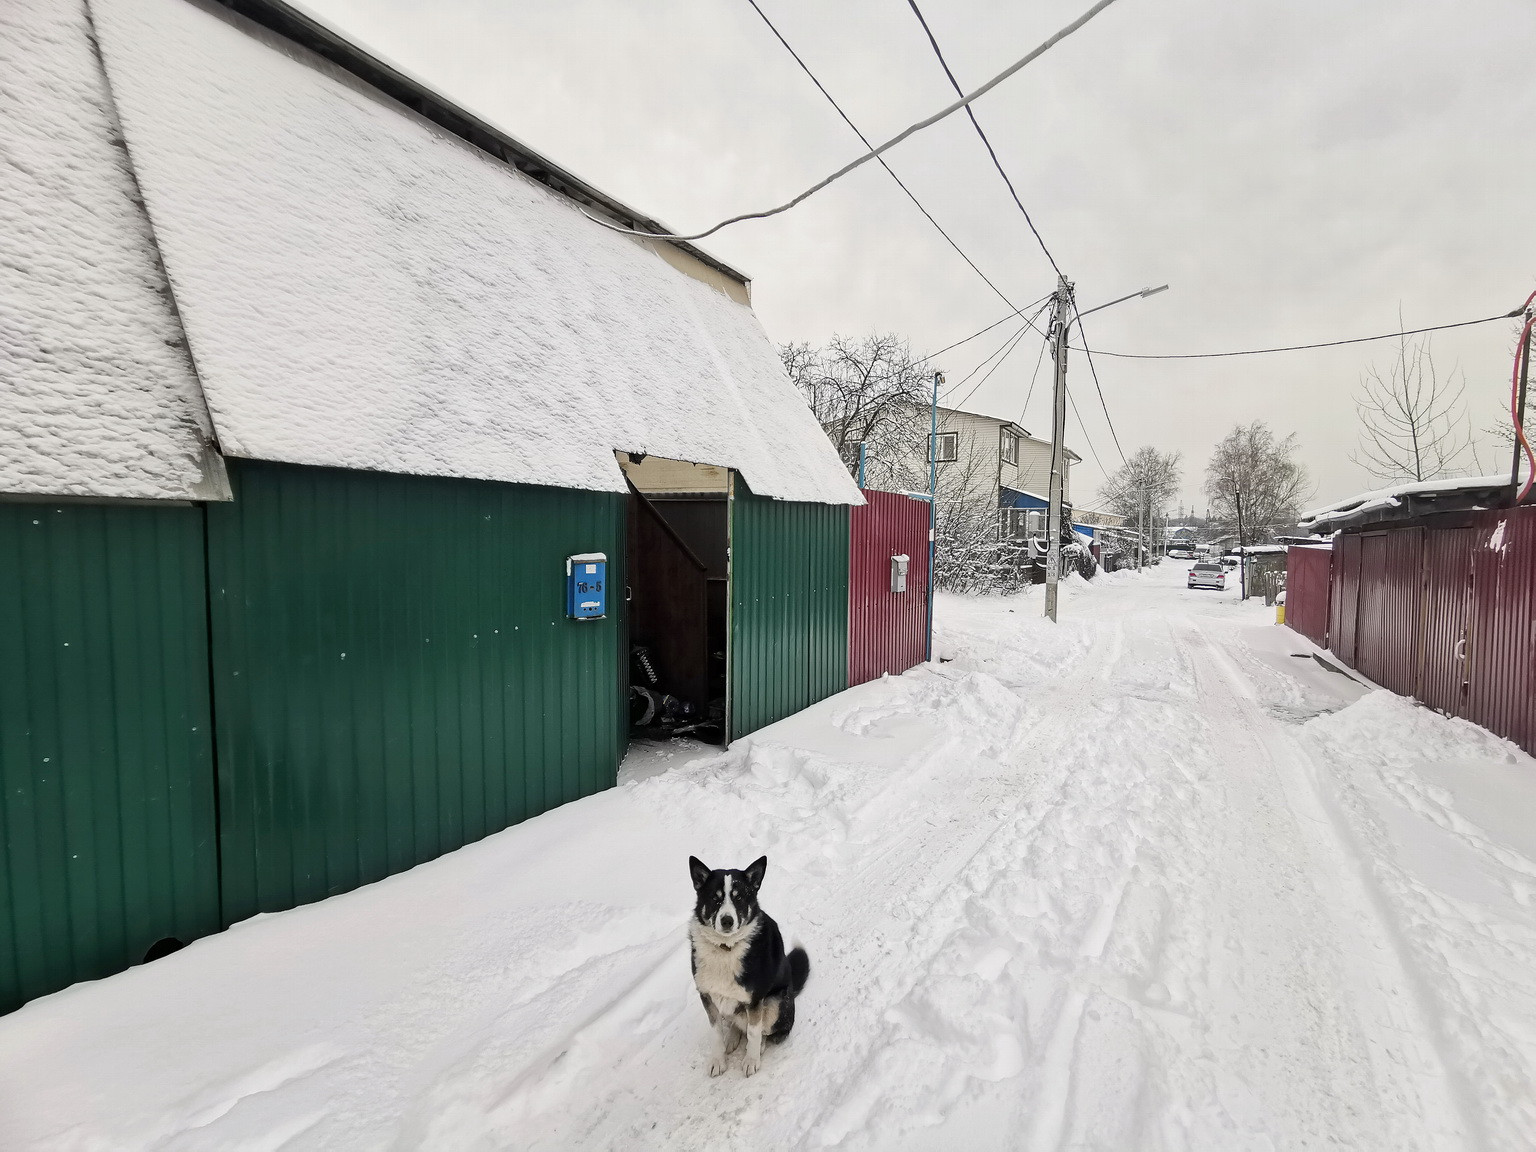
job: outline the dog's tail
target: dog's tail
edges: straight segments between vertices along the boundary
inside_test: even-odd
[[[791,990],[793,995],[799,995],[806,983],[809,972],[809,962],[807,953],[803,947],[796,944],[787,956],[791,977]]]

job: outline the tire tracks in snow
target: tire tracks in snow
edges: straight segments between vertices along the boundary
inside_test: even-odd
[[[1401,1146],[1442,1150],[1486,1147],[1475,1100],[1452,1061],[1448,1061],[1428,991],[1397,928],[1394,914],[1371,876],[1358,843],[1323,790],[1317,765],[1289,732],[1266,716],[1251,681],[1228,653],[1192,620],[1193,639],[1221,675],[1204,678],[1214,691],[1219,683],[1230,694],[1227,710],[1239,734],[1273,770],[1310,861],[1313,884],[1320,903],[1331,913],[1338,940],[1349,940],[1354,946],[1336,950],[1353,996],[1351,1006],[1361,1026],[1382,1100],[1392,1103],[1398,1119],[1414,1119],[1415,1133],[1404,1132]]]

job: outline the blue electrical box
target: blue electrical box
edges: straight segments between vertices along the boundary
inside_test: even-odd
[[[605,617],[607,596],[606,555],[601,552],[568,556],[567,563],[566,611],[569,618],[579,620],[593,620]]]

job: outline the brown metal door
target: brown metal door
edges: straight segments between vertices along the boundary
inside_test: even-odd
[[[1473,531],[1468,528],[1427,530],[1424,538],[1424,601],[1422,617],[1420,673],[1417,696],[1424,704],[1451,715],[1464,712],[1467,678],[1466,652],[1472,582],[1472,555]]]

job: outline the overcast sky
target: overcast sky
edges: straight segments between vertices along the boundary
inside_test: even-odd
[[[1214,351],[1336,339],[1393,330],[1400,306],[1408,328],[1475,318],[1512,310],[1536,284],[1536,147],[1536,5],[1527,0],[1294,0],[1265,4],[1210,0],[1122,0],[974,107],[1084,309],[1147,285],[1172,284],[1170,292],[1110,309],[1087,321],[1092,346],[1132,352]],[[863,150],[744,0],[304,0],[322,18],[591,182],[682,233],[788,198]],[[774,340],[822,342],[833,333],[901,332],[919,353],[946,345],[1006,314],[1008,309],[938,235],[877,165],[870,164],[784,216],[732,226],[703,245],[753,278],[755,308]],[[1388,363],[1391,344],[1228,360],[1167,362],[1097,359],[1110,415],[1127,454],[1142,443],[1183,453],[1186,501],[1205,507],[1199,489],[1211,445],[1237,422],[1265,419],[1278,434],[1297,432],[1319,504],[1375,485],[1349,458],[1357,439],[1352,393],[1370,362]],[[880,141],[954,98],[905,0],[758,0],[866,135]],[[962,113],[888,152],[889,163],[1009,299],[1020,305],[1049,293],[1055,277]],[[929,0],[923,9],[963,86],[977,86],[1078,15],[1088,0]],[[1473,425],[1491,425],[1505,399],[1515,327],[1511,320],[1436,336],[1437,368],[1464,372]],[[1040,341],[1024,341],[967,405],[1049,435],[1049,359],[1026,406]],[[1081,355],[1072,357],[1071,387],[1087,429],[1069,418],[1069,443],[1086,458],[1073,486],[1082,497],[1119,458]],[[952,382],[997,348],[1007,326],[941,358]],[[1507,450],[1484,449],[1485,471],[1507,468]]]

